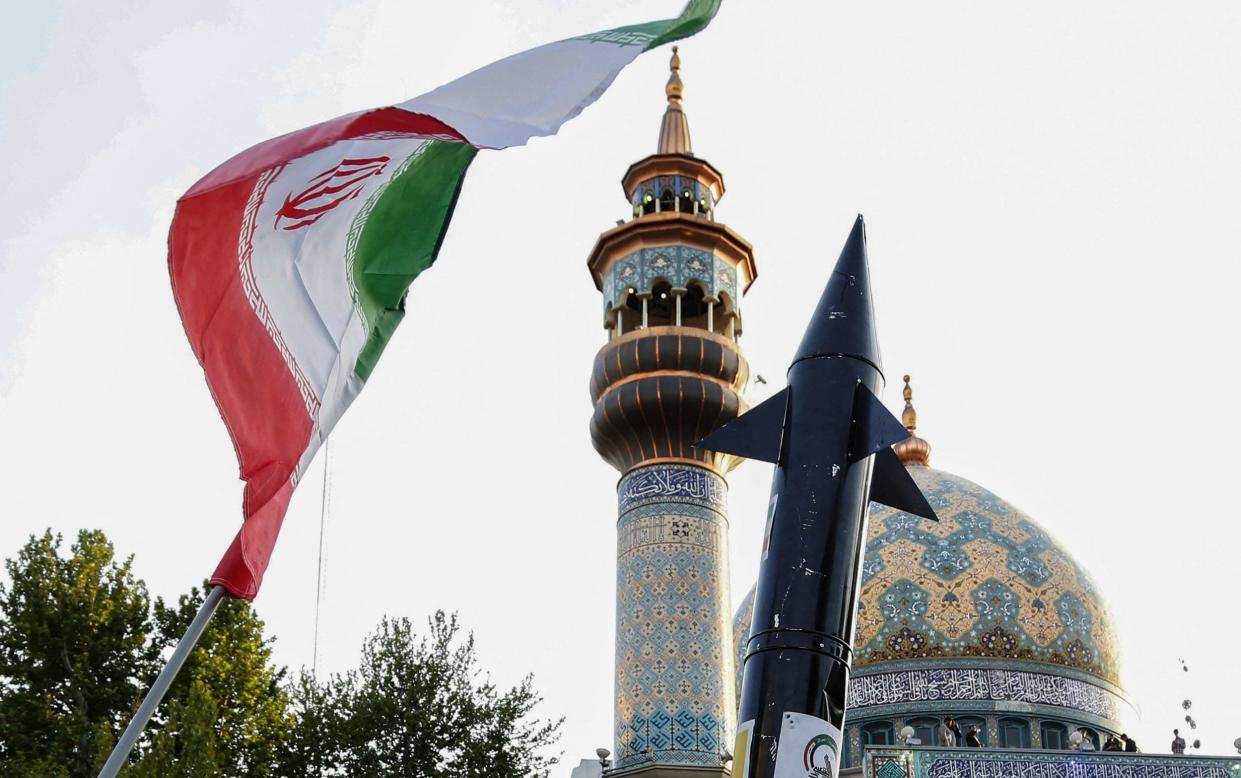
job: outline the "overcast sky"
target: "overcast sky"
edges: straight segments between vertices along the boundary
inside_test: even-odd
[[[1144,715],[1128,725],[1145,750],[1165,750],[1189,695],[1207,753],[1228,753],[1241,728],[1238,603],[1241,527],[1235,494],[1239,251],[1241,239],[1241,7],[1232,2],[848,3],[726,1],[714,24],[681,49],[694,150],[724,172],[728,189],[716,215],[754,243],[760,276],[742,303],[745,353],[769,382],[750,401],[775,391],[856,212],[865,213],[891,409],[900,410],[900,374],[913,373],[921,433],[934,446],[932,464],[983,484],[1036,518],[1090,570],[1112,606],[1127,688]],[[0,556],[10,557],[31,532],[102,527],[158,596],[174,597],[209,574],[238,527],[241,488],[231,447],[178,322],[166,277],[165,240],[175,198],[215,165],[254,142],[353,110],[398,102],[515,51],[594,30],[676,15],[680,0],[411,3],[388,0],[114,2],[27,3],[8,10],[0,40]],[[616,476],[589,444],[588,368],[605,335],[585,259],[598,233],[629,213],[618,181],[628,164],[655,150],[668,50],[646,54],[560,136],[503,152],[479,153],[436,267],[413,286],[407,320],[332,442],[319,670],[352,667],[362,639],[385,613],[423,621],[436,607],[456,611],[476,635],[483,664],[504,684],[533,671],[547,717],[564,715],[565,768],[611,742]],[[256,607],[276,637],[276,661],[295,667],[311,663],[323,454],[297,493]],[[748,462],[731,476],[733,601],[753,583],[771,468]]]

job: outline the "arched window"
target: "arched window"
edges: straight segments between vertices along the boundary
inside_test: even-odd
[[[1042,748],[1050,750],[1068,750],[1068,731],[1066,726],[1060,722],[1050,721],[1043,721],[1040,725],[1040,732]]]
[[[705,294],[700,284],[696,281],[690,281],[686,292],[682,297],[682,326],[693,327],[706,330],[707,324]]]
[[[999,720],[1000,744],[1002,748],[1025,749],[1031,748],[1031,738],[1028,720],[1012,717],[1006,717]]]
[[[895,741],[894,727],[892,721],[877,721],[862,725],[862,739],[863,745],[879,746],[894,745]]]
[[[853,767],[854,754],[852,752],[852,739],[850,731],[847,728],[843,735],[843,743],[841,765],[846,768]]]
[[[648,191],[643,193],[642,200],[642,213],[647,214],[654,213],[656,209],[656,205],[654,196],[652,192]]]
[[[956,720],[960,727],[962,735],[960,743],[962,746],[966,745],[966,736],[971,726],[977,729],[977,736],[983,747],[988,747],[987,731],[986,722],[983,718],[975,716],[957,716]]]
[[[673,211],[676,209],[676,196],[672,189],[665,189],[660,196],[660,210],[664,212]]]
[[[684,213],[692,214],[694,210],[694,203],[693,190],[686,188],[682,190],[679,203],[679,210]]]
[[[665,281],[659,281],[654,286],[649,304],[648,321],[649,326],[666,326],[674,323],[676,301],[671,292],[671,285]]]
[[[642,300],[633,287],[629,287],[623,295],[623,305],[626,310],[633,312],[624,314],[624,331],[627,332],[642,328]]]
[[[940,723],[939,719],[931,717],[921,717],[908,720],[907,724],[915,730],[915,736],[923,746],[932,746],[939,745],[936,738],[936,733]]]

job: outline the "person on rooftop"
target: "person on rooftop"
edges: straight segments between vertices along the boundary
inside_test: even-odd
[[[959,726],[953,717],[947,716],[937,729],[937,745],[944,747],[958,747],[961,731]]]

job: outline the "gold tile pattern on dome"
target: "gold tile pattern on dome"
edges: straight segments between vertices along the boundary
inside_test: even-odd
[[[873,503],[871,508],[855,639],[855,670],[872,664],[940,658],[997,658],[1066,666],[1119,686],[1118,654],[1106,606],[1094,582],[1059,543],[1027,516],[983,488],[963,478],[922,466],[908,468],[942,521],[937,524]],[[744,606],[733,629],[742,642],[749,631],[749,613]]]

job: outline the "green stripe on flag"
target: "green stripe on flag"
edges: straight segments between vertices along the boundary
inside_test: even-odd
[[[695,34],[705,28],[719,10],[721,0],[690,0],[680,16],[675,18],[624,26],[586,35],[580,36],[576,40],[610,43],[619,46],[642,46],[645,51],[667,43],[685,38]]]
[[[647,47],[648,50],[667,43],[685,38],[698,33],[708,25],[718,11],[722,0],[690,0],[678,18],[670,21],[670,26],[656,37]]]
[[[368,335],[353,371],[364,380],[368,379],[385,347],[404,316],[407,291],[414,279],[434,262],[452,215],[465,173],[477,150],[467,142],[430,141],[388,185],[367,215],[354,253],[352,272],[359,306],[366,320]]]

